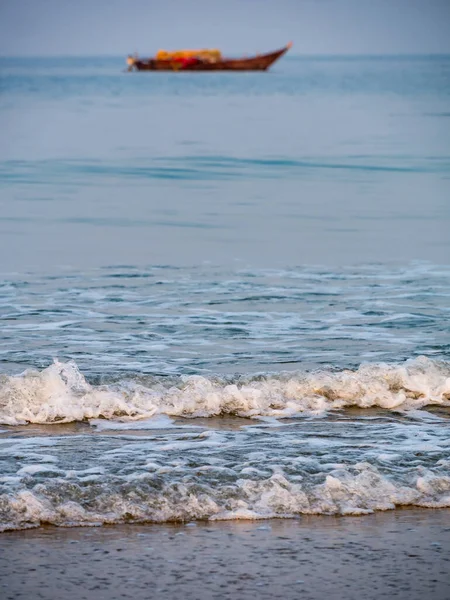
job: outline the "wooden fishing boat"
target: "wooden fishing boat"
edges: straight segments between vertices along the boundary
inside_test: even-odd
[[[127,57],[128,72],[134,70],[141,71],[265,71],[291,48],[292,44],[291,42],[284,47],[276,51],[265,54],[260,54],[249,57],[233,58],[223,58],[219,50],[184,50],[169,52],[160,50],[155,57],[149,58],[140,58],[136,55]]]

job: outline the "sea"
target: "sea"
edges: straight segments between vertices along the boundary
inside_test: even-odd
[[[450,508],[450,56],[284,56],[268,73],[125,73],[125,57],[0,58],[0,527],[2,531],[41,527],[268,519],[328,515],[349,519],[377,511]]]

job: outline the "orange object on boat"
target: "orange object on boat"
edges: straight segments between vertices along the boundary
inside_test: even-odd
[[[177,50],[173,51],[159,50],[156,55],[156,60],[175,60],[197,58],[204,61],[215,62],[221,60],[222,55],[219,49],[185,49],[183,50]]]

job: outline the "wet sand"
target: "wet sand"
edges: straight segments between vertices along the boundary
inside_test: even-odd
[[[1,534],[0,552],[0,596],[5,600],[21,598],[59,600],[179,599],[183,600],[275,598],[317,600],[328,597],[337,600],[392,598],[414,600],[448,600],[450,593],[450,509],[436,510],[400,510],[361,517],[337,517],[317,516],[291,520],[208,522],[172,525],[129,525],[92,528],[45,528]]]

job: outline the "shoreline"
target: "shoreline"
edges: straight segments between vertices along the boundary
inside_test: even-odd
[[[405,509],[355,517],[305,516],[292,520],[277,519],[256,521],[205,521],[183,524],[113,525],[98,527],[59,528],[51,526],[1,533],[0,588],[6,600],[21,598],[50,600],[62,598],[66,600],[173,599],[206,600],[210,598],[238,599],[271,598],[318,600],[329,594],[335,600],[377,600],[381,598],[447,600],[450,596],[450,509]]]

